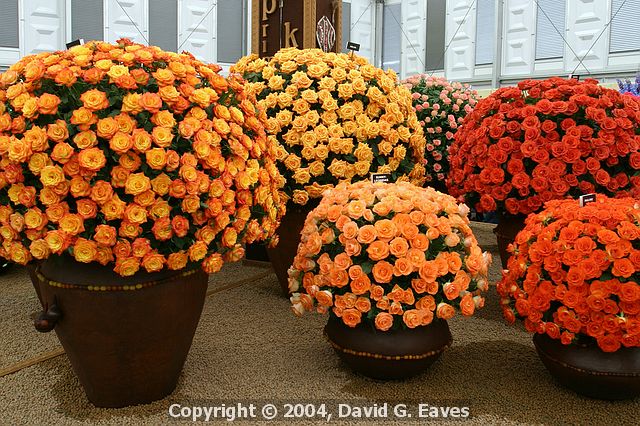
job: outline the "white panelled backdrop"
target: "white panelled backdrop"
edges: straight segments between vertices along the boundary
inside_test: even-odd
[[[430,71],[454,80],[468,81],[480,87],[496,82],[511,83],[525,77],[544,77],[552,75],[585,74],[589,72],[609,78],[632,75],[640,69],[640,34],[637,23],[640,0],[500,0],[343,0],[345,14],[343,20],[345,43],[350,40],[361,44],[359,54],[376,64],[394,68],[403,78],[424,71],[428,63]],[[91,39],[99,38],[112,42],[122,37],[158,45],[168,50],[190,51],[201,60],[229,65],[250,50],[250,0],[0,0],[0,69],[5,68],[24,55],[64,48],[65,43],[78,38]],[[500,43],[496,41],[497,31],[501,31]],[[608,24],[618,9],[618,15]]]

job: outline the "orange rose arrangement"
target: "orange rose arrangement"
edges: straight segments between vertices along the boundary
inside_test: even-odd
[[[405,179],[420,185],[424,180],[424,159],[425,139],[413,108],[410,91],[398,83],[397,77],[393,71],[385,72],[373,66],[360,56],[324,52],[318,49],[301,50],[290,48],[280,50],[269,62],[252,55],[241,59],[230,71],[242,74],[251,90],[256,94],[260,106],[268,115],[267,132],[282,145],[278,153],[278,167],[286,179],[285,192],[297,205],[306,205],[309,199],[321,198],[323,191],[339,183],[367,179],[371,173],[389,173],[394,181]]]
[[[278,189],[282,179],[275,164],[277,148],[264,133],[266,117],[255,108],[255,99],[245,89],[239,77],[222,78],[219,66],[202,64],[189,54],[178,54],[121,40],[116,45],[95,41],[63,51],[37,54],[23,58],[0,76],[0,255],[21,265],[67,252],[79,262],[109,264],[122,276],[134,275],[140,268],[152,273],[167,268],[175,271],[199,263],[208,274],[219,270],[224,261],[236,261],[243,256],[242,243],[268,239],[274,234],[285,207]]]
[[[612,199],[599,194],[597,200],[581,208],[577,200],[556,200],[548,202],[544,210],[527,218],[525,228],[517,235],[506,271],[497,288],[501,296],[504,316],[511,324],[520,317],[528,331],[547,335],[567,345],[573,343],[596,344],[605,352],[614,352],[623,347],[640,347],[640,225],[640,205],[631,198]]]
[[[447,182],[450,194],[457,197],[461,196],[481,212],[498,210],[514,215],[539,211],[547,200],[579,196],[585,193],[599,192],[611,196],[640,196],[640,176],[635,175],[640,168],[640,102],[635,98],[601,86],[593,79],[580,80],[556,78],[540,81],[527,80],[519,83],[517,87],[502,88],[478,102],[473,111],[465,119],[450,149],[450,172]]]
[[[458,205],[453,198],[429,188],[421,188],[406,182],[390,184],[363,181],[353,184],[341,184],[325,193],[319,205],[307,217],[296,257],[288,275],[294,314],[301,314],[306,311],[329,312],[351,328],[363,323],[373,324],[380,331],[429,325],[436,319],[450,319],[458,310],[467,317],[485,304],[481,293],[488,288],[487,275],[491,257],[479,247],[470,227],[465,205]]]

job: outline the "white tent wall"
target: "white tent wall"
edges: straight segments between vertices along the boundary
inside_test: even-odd
[[[525,78],[543,78],[554,75],[588,74],[606,81],[634,75],[640,68],[640,39],[628,10],[639,10],[640,0],[571,0],[420,0],[342,0],[350,12],[343,22],[350,28],[344,31],[349,40],[361,44],[359,54],[378,66],[383,66],[383,49],[387,43],[388,59],[403,78],[425,71],[485,88],[510,84]],[[139,42],[161,43],[191,52],[201,60],[222,64],[227,69],[234,59],[250,51],[251,0],[175,0],[175,7],[166,0],[68,0],[0,0],[4,25],[0,26],[0,71],[25,55],[64,48],[65,44],[83,34],[85,39],[100,37],[112,42],[124,36]],[[161,4],[169,5],[176,22],[166,21]],[[429,19],[429,10],[439,10],[444,19]],[[218,19],[233,13],[233,24],[225,25]],[[384,35],[385,16],[387,25],[393,25],[395,33]],[[444,45],[441,50],[433,49],[433,39]],[[169,31],[158,38],[158,28]],[[622,13],[611,21],[619,7]]]

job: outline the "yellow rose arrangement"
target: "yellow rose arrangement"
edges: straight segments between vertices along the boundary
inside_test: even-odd
[[[424,159],[425,141],[422,130],[412,106],[411,93],[398,83],[398,78],[392,70],[386,72],[369,64],[366,59],[356,55],[326,53],[319,49],[305,49],[288,48],[280,50],[270,61],[251,55],[243,58],[231,68],[231,72],[241,74],[248,82],[249,90],[256,94],[259,106],[268,114],[267,133],[281,144],[278,154],[278,167],[286,179],[285,194],[297,204],[306,205],[309,199],[320,198],[323,192],[339,183],[367,179],[371,173],[391,173],[393,181],[409,181],[419,185],[424,182]]]
[[[255,107],[255,98],[244,89],[244,82],[238,77],[225,78],[219,75],[220,67],[199,62],[192,55],[167,52],[123,39],[116,44],[92,42],[63,51],[26,56],[0,76],[0,255],[21,265],[67,252],[79,262],[112,265],[118,274],[129,277],[141,269],[152,273],[167,268],[173,271],[200,264],[207,273],[217,272],[225,261],[236,261],[244,256],[243,244],[272,238],[284,211],[284,198],[278,190],[284,182],[276,166],[277,146],[265,134],[266,116]]]
[[[318,206],[307,216],[297,254],[288,275],[293,312],[299,316],[306,311],[329,312],[350,327],[368,324],[380,331],[425,326],[438,319],[449,320],[458,310],[465,316],[470,316],[485,303],[482,293],[488,289],[487,277],[491,256],[481,250],[469,225],[468,209],[464,204],[458,205],[453,197],[438,192],[431,188],[421,188],[406,182],[391,184],[363,181],[352,184],[340,184],[333,189],[326,191]]]

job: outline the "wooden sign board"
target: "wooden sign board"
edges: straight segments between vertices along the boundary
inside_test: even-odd
[[[280,48],[295,47],[302,49],[311,48],[319,48],[318,39],[318,23],[325,17],[322,25],[329,21],[335,30],[335,42],[331,51],[340,52],[342,44],[341,30],[342,22],[342,1],[338,0],[252,0],[252,52],[262,57],[272,57]]]

